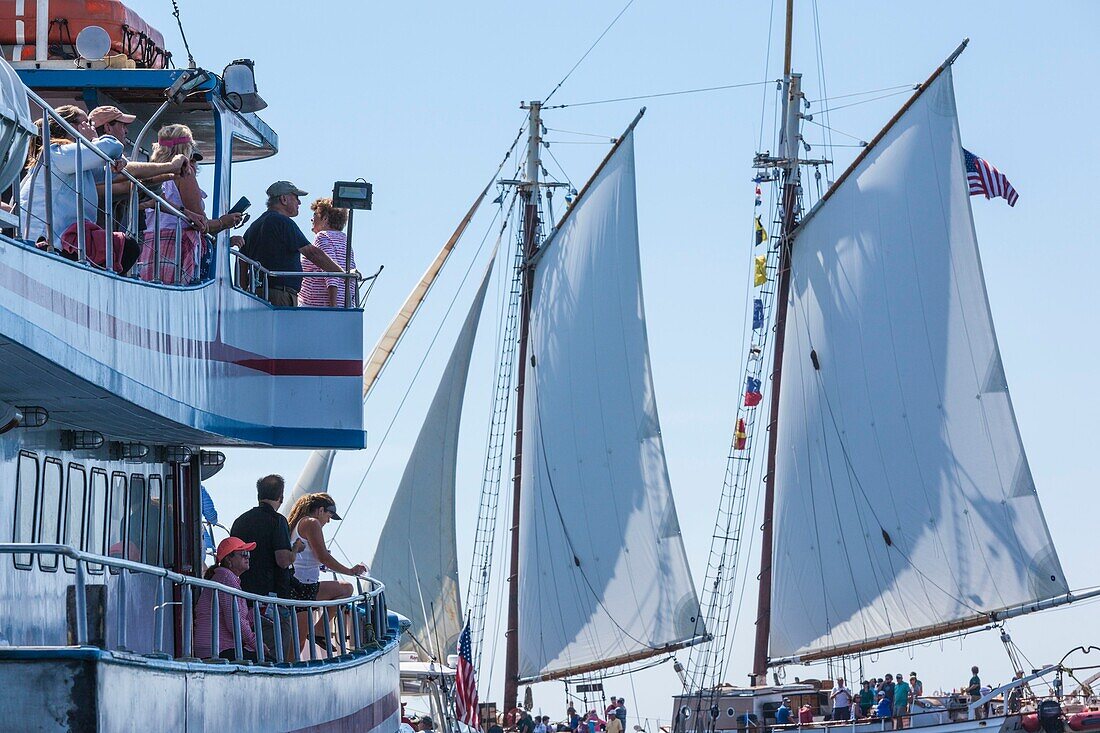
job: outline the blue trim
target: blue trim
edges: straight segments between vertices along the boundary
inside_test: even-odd
[[[24,68],[16,70],[23,83],[32,89],[115,88],[123,87],[135,89],[167,89],[188,69],[42,69]],[[210,80],[200,88],[208,91],[216,90],[220,85],[220,81],[213,73]]]

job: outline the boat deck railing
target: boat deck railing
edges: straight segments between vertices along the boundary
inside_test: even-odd
[[[356,578],[356,592],[348,598],[326,601],[301,601],[253,594],[208,580],[122,558],[93,554],[64,545],[36,543],[0,543],[0,555],[63,556],[73,563],[72,607],[69,632],[76,646],[94,645],[89,633],[88,578],[114,578],[114,608],[103,608],[104,621],[113,612],[115,643],[109,650],[128,652],[127,609],[134,606],[126,588],[132,575],[142,575],[158,579],[152,606],[148,610],[153,615],[151,656],[196,661],[193,642],[197,593],[211,593],[211,639],[215,646],[220,638],[221,594],[246,601],[256,636],[256,662],[282,664],[302,663],[312,665],[377,651],[385,641],[388,623],[383,584],[372,577]],[[228,662],[248,663],[243,646],[241,604],[231,602],[234,658]],[[166,617],[177,605],[180,609],[178,656],[164,647]],[[296,615],[302,609],[309,615],[308,654],[303,655]],[[291,658],[286,658],[281,618],[289,613],[292,637]],[[273,636],[270,655],[264,649],[264,618],[271,621]],[[313,616],[316,612],[324,622],[323,638],[315,640]],[[226,660],[215,653],[208,661],[224,664]],[[108,647],[105,632],[102,641],[103,649]],[[69,615],[61,608],[59,616]]]
[[[367,277],[354,270],[346,272],[331,272],[271,271],[233,246],[230,250],[231,257],[235,263],[233,270],[235,277],[234,286],[240,290],[267,301],[272,278],[331,278],[342,279],[346,282],[344,302],[336,304],[335,308],[362,308],[383,268]]]
[[[139,205],[142,195],[148,199],[146,206],[154,212],[154,230],[161,235],[153,237],[152,281],[160,284],[162,271],[169,263],[173,268],[175,284],[187,285],[192,283],[180,281],[183,230],[190,217],[151,188],[124,170],[116,172],[112,169],[115,161],[96,147],[58,114],[44,99],[28,88],[27,94],[31,102],[41,108],[43,115],[41,138],[40,164],[44,174],[44,198],[41,211],[33,205],[28,213],[20,210],[19,182],[14,187],[11,212],[20,239],[28,240],[32,220],[45,226],[45,249],[52,252],[62,232],[56,232],[53,211],[53,188],[58,185],[66,185],[77,206],[78,216],[83,214],[84,204],[93,203],[105,231],[105,261],[95,265],[114,273],[114,249],[113,232],[123,232],[140,243],[141,237],[138,218],[146,212]],[[61,176],[53,174],[54,165],[51,147],[50,120],[67,133],[76,146],[75,180],[71,187]],[[127,222],[116,221],[113,185],[119,176],[130,184]],[[175,225],[163,229],[174,234],[173,258],[170,263],[162,260],[162,214],[171,214]],[[96,169],[103,170],[104,192],[101,206],[97,192],[85,193],[83,171]],[[85,226],[76,226],[75,263],[89,265]],[[100,159],[96,165],[86,165],[87,156]],[[27,175],[35,175],[33,168]],[[136,276],[133,267],[130,274]]]

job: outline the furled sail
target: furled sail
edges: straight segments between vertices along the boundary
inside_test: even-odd
[[[470,359],[492,266],[490,262],[459,335],[407,464],[377,545],[371,565],[371,574],[385,582],[388,604],[410,618],[412,626],[403,645],[424,655],[426,649],[439,660],[454,652],[463,625],[458,576],[455,517],[455,476],[462,407]]]
[[[776,528],[770,657],[810,659],[929,637],[982,623],[991,612],[1066,593],[1068,587],[1043,516],[1014,415],[989,308],[971,211],[949,66],[918,95],[826,199],[796,230],[792,253],[792,281],[778,430]]]
[[[640,278],[632,132],[627,134],[540,251],[534,277],[523,425],[519,587],[519,678],[524,681],[553,678],[623,664],[693,642],[698,606],[670,488],[651,375]]]

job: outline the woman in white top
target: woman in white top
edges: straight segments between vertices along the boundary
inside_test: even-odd
[[[291,579],[291,597],[298,600],[314,600],[323,601],[351,597],[352,585],[346,582],[320,579],[321,566],[344,575],[359,576],[366,574],[366,567],[362,563],[347,567],[334,558],[326,547],[322,529],[329,521],[342,519],[337,513],[334,500],[328,493],[313,493],[299,498],[291,510],[288,520],[291,532],[292,546],[301,538],[305,546],[298,553],[295,559]],[[301,613],[298,618],[300,638],[304,639],[308,624],[306,613]]]

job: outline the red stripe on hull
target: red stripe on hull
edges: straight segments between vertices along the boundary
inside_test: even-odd
[[[382,725],[385,721],[395,715],[398,709],[398,697],[396,693],[390,693],[362,709],[346,716],[325,723],[297,729],[291,733],[368,733]]]

